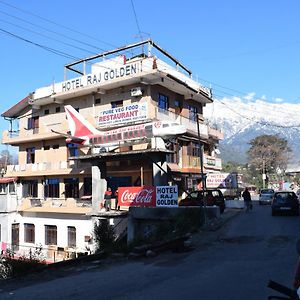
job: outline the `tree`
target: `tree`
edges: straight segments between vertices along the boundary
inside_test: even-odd
[[[274,135],[261,135],[251,140],[249,143],[251,146],[247,153],[249,162],[250,165],[260,172],[260,174],[267,174],[275,176],[278,181],[278,174],[279,169],[281,172],[286,169],[287,163],[291,150],[288,146],[288,143],[286,139],[278,137]]]

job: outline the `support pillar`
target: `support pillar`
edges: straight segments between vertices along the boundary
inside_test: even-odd
[[[100,204],[104,199],[104,194],[107,188],[106,171],[106,163],[100,163],[100,164],[92,166],[92,212],[93,214],[97,214],[100,210],[101,209]]]
[[[163,186],[168,185],[168,172],[166,159],[165,155],[156,155],[152,157],[153,161],[152,165],[153,173],[153,186]]]

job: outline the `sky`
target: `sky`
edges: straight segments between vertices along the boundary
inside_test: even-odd
[[[272,103],[300,103],[299,78],[300,63],[299,59],[300,47],[300,0],[254,0],[250,1],[228,0],[163,0],[142,1],[138,0],[83,1],[73,0],[0,0],[1,77],[0,112],[4,112],[36,89],[57,82],[63,81],[64,65],[78,59],[138,41],[150,38],[192,70],[194,78],[204,85],[212,88],[214,98],[231,97],[259,98]],[[0,119],[0,131],[8,129],[8,122]]]

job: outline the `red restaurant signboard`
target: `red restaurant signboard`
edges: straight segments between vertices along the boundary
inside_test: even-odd
[[[148,186],[143,186],[141,187],[119,187],[118,190],[118,205],[121,206],[129,206],[150,207],[155,207],[156,205],[156,187]]]

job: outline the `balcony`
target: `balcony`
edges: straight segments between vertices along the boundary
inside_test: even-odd
[[[197,126],[197,122],[194,121],[182,116],[166,110],[156,107],[155,108],[155,117],[157,120],[164,121],[171,121],[176,122],[182,125],[186,125],[187,131],[193,132],[191,133],[197,134],[198,131]],[[200,133],[201,137],[206,138],[208,138],[208,126],[200,122],[199,125]]]
[[[85,214],[90,212],[92,208],[92,203],[91,199],[86,199],[64,198],[22,198],[21,204],[18,208],[19,211],[43,212],[56,213],[74,213]]]
[[[60,175],[68,174],[72,172],[78,172],[84,169],[90,170],[90,164],[84,163],[77,161],[70,160],[70,161],[46,162],[30,164],[14,165],[7,165],[7,171],[6,176],[10,177],[27,176],[55,175]]]
[[[47,120],[40,122],[40,126],[32,129],[22,128],[17,132],[12,133],[8,131],[3,131],[2,139],[2,143],[5,144],[17,145],[20,143],[36,141],[48,139],[54,139],[58,137],[58,134],[52,132],[52,130],[60,132],[67,132],[69,129],[66,120],[60,121],[61,118],[56,115],[50,115],[52,116],[47,116]]]

